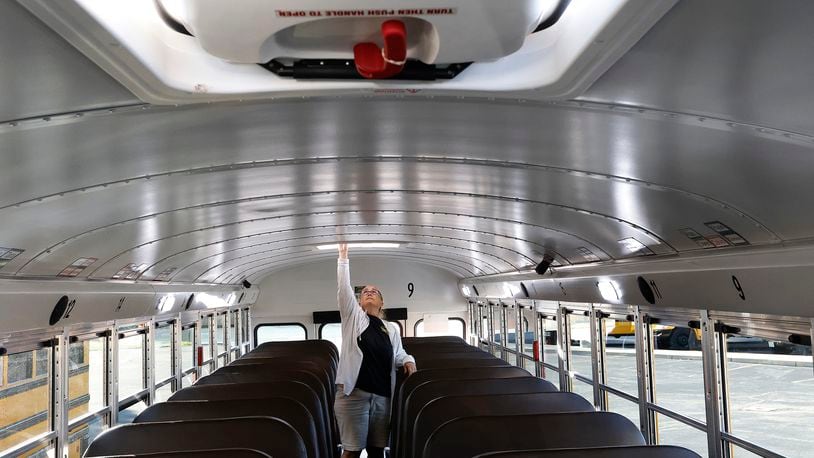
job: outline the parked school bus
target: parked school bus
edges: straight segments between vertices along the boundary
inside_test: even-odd
[[[51,364],[48,348],[0,356],[0,436],[0,450],[4,450],[27,439],[35,437],[49,430],[48,402],[51,380],[49,376]],[[70,403],[68,411],[71,418],[79,417],[88,412],[89,397],[89,343],[85,342],[78,345],[72,345],[70,350],[69,395]],[[86,448],[89,440],[86,434],[88,427],[84,426],[71,431],[72,439],[69,444],[70,453],[74,456],[81,455],[80,450]],[[40,456],[41,450],[33,449],[24,456]]]

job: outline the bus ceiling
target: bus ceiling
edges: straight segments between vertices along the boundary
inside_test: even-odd
[[[25,0],[24,5],[145,102],[167,104],[293,96],[306,91],[313,95],[336,95],[350,91],[408,87],[413,90],[432,89],[435,94],[473,95],[499,91],[539,100],[578,96],[656,23],[677,0],[612,0],[590,4],[560,0],[515,0],[507,4],[487,0],[452,0],[439,5],[427,0],[407,2],[391,0],[377,2],[375,8],[358,0],[265,1],[259,0],[244,1],[241,8],[215,0],[161,0],[114,5],[101,0],[72,0],[56,3],[45,0]],[[388,58],[382,29],[388,22],[401,24],[404,55],[396,59]],[[366,72],[364,62],[372,62],[389,71]]]

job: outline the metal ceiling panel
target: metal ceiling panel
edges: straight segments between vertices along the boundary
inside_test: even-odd
[[[391,95],[277,100],[168,107],[132,105],[134,98],[12,1],[0,5],[0,37],[25,37],[17,43],[0,40],[0,57],[16,64],[0,66],[0,117],[35,118],[0,124],[0,247],[25,250],[13,259],[0,262],[0,276],[53,277],[79,257],[98,258],[77,276],[82,279],[108,280],[127,264],[145,265],[137,277],[142,281],[238,283],[245,276],[253,281],[296,264],[327,261],[336,254],[313,251],[316,244],[335,242],[339,233],[355,241],[399,241],[403,248],[366,251],[369,257],[404,257],[467,277],[515,271],[532,266],[548,251],[563,264],[593,263],[601,269],[631,255],[618,241],[633,237],[658,254],[682,256],[703,247],[680,231],[688,228],[710,237],[727,227],[758,248],[814,238],[814,190],[810,176],[814,166],[814,100],[810,89],[812,34],[810,27],[814,6],[793,0],[782,3],[684,0],[580,100],[544,103],[511,99]],[[586,248],[596,259],[582,257]]]
[[[762,0],[682,0],[670,11],[621,59],[583,95],[581,99],[652,108],[716,117],[794,132],[814,134],[814,93],[810,86],[814,73],[814,2],[803,0],[768,1]]]
[[[128,91],[16,2],[7,0],[0,2],[0,123],[35,117],[51,116],[56,114],[142,103]]]

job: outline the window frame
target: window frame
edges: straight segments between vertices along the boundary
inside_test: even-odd
[[[466,323],[464,319],[460,317],[448,317],[448,321],[457,321],[461,322],[462,327],[463,331],[463,336],[455,336],[460,337],[465,340],[467,339],[467,329]],[[424,318],[421,318],[415,322],[413,328],[413,337],[419,337],[417,334],[417,329],[419,324],[424,322]]]
[[[258,332],[260,328],[265,327],[272,327],[293,326],[297,326],[303,329],[305,336],[305,340],[309,340],[308,331],[307,327],[303,324],[299,322],[279,322],[277,323],[261,323],[256,325],[253,330],[253,337],[254,347],[257,347],[259,345],[258,340]]]

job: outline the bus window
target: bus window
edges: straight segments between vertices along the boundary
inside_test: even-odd
[[[509,351],[506,352],[506,357],[508,362],[513,365],[520,365],[516,353],[519,344],[516,339],[517,329],[517,310],[515,305],[512,304],[502,308],[505,315],[506,339],[504,343],[506,347]]]
[[[142,333],[119,339],[118,377],[119,401],[141,391],[145,388],[145,379],[144,375],[145,371],[144,363],[145,337]]]
[[[502,352],[500,348],[503,344],[502,327],[503,323],[502,318],[502,306],[499,304],[495,305],[490,303],[489,307],[492,315],[491,316],[491,334],[488,339],[493,343],[492,352],[496,357],[502,357]]]
[[[118,415],[118,424],[126,424],[131,423],[135,418],[139,414],[147,408],[147,404],[142,400],[140,400],[126,408],[121,410]]]
[[[256,346],[266,342],[307,340],[307,330],[302,324],[296,323],[282,323],[280,324],[263,324],[259,325],[255,328]]]
[[[707,434],[703,431],[691,427],[681,422],[662,414],[657,414],[657,420],[659,445],[675,445],[687,448],[694,451],[703,457],[707,457],[708,453]],[[738,454],[736,458],[740,458],[745,455]]]
[[[172,384],[167,384],[155,390],[155,402],[166,402],[173,393],[172,388]]]
[[[208,365],[213,358],[211,342],[211,331],[212,315],[200,317],[200,330],[201,341],[196,345],[203,347],[203,361],[204,365]],[[193,354],[197,354],[196,350]]]
[[[106,405],[105,370],[106,361],[105,338],[95,338],[71,343],[69,347],[69,394],[70,404],[69,421],[88,413],[97,411]]]
[[[80,458],[87,449],[90,443],[100,434],[108,428],[104,417],[97,417],[89,421],[82,423],[76,426],[70,427],[68,435],[71,441],[69,445],[69,451],[68,458]],[[49,454],[41,456],[55,456]]]
[[[624,415],[636,424],[640,422],[639,406],[633,399],[638,399],[638,385],[635,340],[636,336],[634,322],[623,319],[603,318],[602,322],[605,330],[605,384],[630,396],[630,398],[622,397],[614,393],[606,392],[608,396],[608,410]]]
[[[239,343],[238,326],[238,311],[235,311],[230,314],[229,333],[230,349],[238,347]]]
[[[325,323],[320,326],[319,331],[319,339],[327,340],[333,343],[341,353],[342,346],[341,323]]]
[[[814,418],[814,400],[811,395],[813,390],[811,347],[797,345],[787,342],[734,334],[727,334],[726,374],[731,422],[731,434],[784,456],[804,456],[808,451],[799,439],[810,435],[812,422]],[[736,456],[744,455],[744,451],[737,450]]]
[[[226,353],[226,347],[224,337],[226,313],[216,315],[216,327],[215,331],[216,347],[216,356],[220,357],[221,356]],[[221,367],[220,363],[217,367]]]
[[[522,367],[532,374],[536,374],[536,363],[533,358],[534,356],[533,348],[536,337],[535,315],[536,313],[533,308],[523,308],[520,310],[522,319],[521,330],[523,338],[520,341],[523,363]]]
[[[0,357],[0,367],[5,378],[0,377],[0,433],[0,455],[3,455],[3,451],[48,431],[49,403],[49,395],[50,387],[47,367],[50,365],[50,349],[43,349],[36,351],[27,351],[15,353]],[[39,360],[45,360],[45,370],[40,372],[34,369],[39,369],[39,364],[35,364],[35,352]]]
[[[653,366],[656,404],[669,410],[704,423],[706,418],[702,352],[700,350],[700,331],[689,328],[664,324],[650,325],[654,343]],[[661,413],[657,414],[660,444],[678,445],[689,448],[705,457],[707,445],[702,442],[707,436],[704,432],[667,415]]]
[[[560,384],[559,379],[559,347],[557,333],[557,324],[555,319],[548,317],[544,317],[540,315],[541,324],[540,326],[543,333],[542,344],[542,355],[543,360],[542,367],[543,378],[552,383],[559,388]]]
[[[456,317],[451,317],[447,319],[447,327],[445,331],[427,332],[425,330],[424,318],[418,320],[414,326],[414,334],[416,337],[437,336],[456,336],[465,339],[465,323],[463,319]]]
[[[593,385],[592,387],[593,374],[592,367],[590,317],[586,316],[579,311],[566,315],[568,324],[571,343],[570,366],[571,371],[575,374],[572,384],[574,392],[579,394],[591,402],[594,403]]]
[[[182,371],[186,372],[188,370],[194,368],[194,348],[195,326],[183,328],[181,335],[181,353]]]
[[[155,374],[154,379],[157,385],[174,376],[172,354],[173,330],[172,323],[167,323],[155,328],[155,334],[154,338],[155,344]]]

